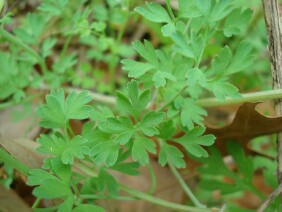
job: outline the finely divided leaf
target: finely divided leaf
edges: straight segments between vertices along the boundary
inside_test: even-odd
[[[201,107],[196,105],[195,101],[191,99],[185,99],[185,101],[183,105],[182,104],[181,119],[182,125],[188,127],[188,129],[193,129],[194,127],[194,123],[195,123],[200,126],[204,127],[203,120],[203,116],[206,116],[207,114],[206,110],[205,110]]]
[[[242,11],[239,9],[235,9],[229,14],[224,23],[224,26],[223,30],[224,34],[226,37],[230,37],[233,35],[237,35],[243,33],[247,25],[248,24],[253,12],[249,9]]]
[[[40,123],[41,126],[47,128],[62,128],[66,126],[67,122],[71,119],[84,119],[89,118],[92,110],[92,106],[85,105],[91,101],[91,97],[89,96],[87,91],[84,91],[78,94],[73,92],[69,94],[65,102],[65,96],[64,91],[62,89],[55,91],[51,91],[51,93],[46,96],[46,105],[42,105],[37,108],[36,113],[42,120]]]
[[[205,128],[195,127],[195,128],[186,133],[185,135],[175,140],[176,141],[182,145],[189,153],[197,157],[208,157],[208,155],[207,151],[203,148],[200,146],[210,146],[214,143],[215,139],[216,138],[212,135],[203,135]]]
[[[167,23],[171,22],[171,19],[166,10],[159,4],[152,2],[146,2],[146,4],[147,8],[140,7],[136,7],[134,10],[138,13],[145,17],[147,19],[153,22],[160,23]]]
[[[145,137],[136,137],[133,143],[132,152],[132,156],[134,161],[140,160],[139,161],[141,165],[146,165],[148,162],[149,164],[149,157],[147,151],[152,153],[154,154],[156,153],[155,144],[153,141]]]
[[[113,166],[116,162],[118,158],[119,152],[119,145],[115,143],[112,141],[104,141],[106,142],[101,142],[91,148],[91,155],[94,156],[94,159],[97,164],[105,163],[106,167],[108,167]]]
[[[164,143],[161,148],[159,154],[158,161],[161,166],[165,166],[168,162],[169,161],[177,168],[185,168],[186,166],[185,162],[183,159],[184,156],[182,152],[176,147],[175,146]]]
[[[137,78],[143,75],[147,72],[153,68],[155,67],[149,64],[135,61],[127,59],[125,59],[120,62],[123,64],[122,70],[128,71],[128,77]]]

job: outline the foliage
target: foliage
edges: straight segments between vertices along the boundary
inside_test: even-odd
[[[214,97],[219,101],[225,101],[229,98],[242,98],[236,85],[236,76],[243,75],[248,76],[257,70],[252,69],[253,63],[260,59],[254,52],[260,48],[258,44],[242,38],[245,34],[253,11],[242,7],[230,0],[212,0],[196,1],[178,0],[179,9],[172,10],[169,0],[166,6],[153,2],[112,1],[94,1],[44,0],[34,12],[28,14],[23,22],[13,29],[12,34],[0,28],[3,41],[10,41],[6,51],[0,54],[2,76],[0,80],[0,100],[9,101],[13,104],[22,102],[35,91],[50,90],[45,99],[46,104],[39,105],[35,112],[40,121],[39,125],[49,131],[41,134],[37,141],[40,145],[38,151],[47,157],[41,169],[30,169],[27,184],[34,187],[33,194],[39,199],[59,199],[52,209],[60,211],[104,211],[95,201],[107,197],[117,200],[123,188],[115,178],[114,172],[135,176],[139,175],[138,167],[143,166],[150,166],[151,155],[156,155],[159,165],[186,169],[187,156],[204,163],[199,169],[201,181],[200,188],[210,191],[221,190],[223,202],[227,202],[229,193],[250,191],[262,199],[266,197],[253,185],[252,178],[255,171],[264,167],[265,180],[275,188],[276,184],[270,177],[274,166],[267,158],[246,156],[243,149],[234,142],[228,143],[228,151],[236,163],[239,174],[227,167],[219,150],[213,147],[215,136],[205,133],[204,117],[208,114],[204,108],[198,105],[198,101],[205,97]],[[159,35],[159,46],[147,39],[134,41],[131,45],[122,40],[126,33],[130,33],[129,24],[134,25],[141,16],[143,23],[156,24],[155,33]],[[102,107],[95,102],[95,95],[88,91],[72,92],[69,86],[92,90],[102,93],[115,95],[115,107]],[[83,123],[82,132],[76,135],[70,123],[73,119]],[[11,19],[7,14],[0,19],[2,27],[9,26]],[[72,43],[78,42],[83,53],[83,57]],[[125,85],[126,79],[120,68],[132,79]],[[221,180],[225,177],[229,177],[233,183],[225,183]],[[155,203],[169,207],[168,203]],[[254,86],[262,81],[255,79]],[[203,207],[194,201],[195,207]],[[196,199],[188,192],[190,199]],[[142,193],[138,198],[145,197]],[[235,207],[230,203],[230,209]]]

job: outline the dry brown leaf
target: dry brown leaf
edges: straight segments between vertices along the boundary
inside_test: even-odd
[[[12,190],[7,190],[1,183],[0,186],[0,211],[3,212],[15,212],[19,211],[24,212],[32,212],[31,208],[29,208],[23,200]]]
[[[256,111],[255,108],[258,103],[254,103],[246,102],[239,108],[232,123],[226,126],[219,128],[207,127],[205,134],[212,134],[216,136],[216,140],[215,145],[218,149],[220,149],[223,154],[226,154],[226,147],[227,141],[231,140],[235,140],[236,142],[240,143],[243,148],[250,153],[252,152],[248,148],[248,142],[253,138],[264,135],[268,135],[276,133],[282,131],[282,117],[271,117],[265,116]]]
[[[39,144],[33,141],[26,139],[8,139],[1,137],[0,138],[0,146],[1,146],[18,160],[25,164],[27,166],[31,168],[39,168],[43,165],[43,160],[47,157],[44,155],[39,153],[36,149],[39,145]]]

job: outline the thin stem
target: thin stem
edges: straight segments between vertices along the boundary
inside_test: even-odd
[[[0,29],[0,35],[4,37],[4,38],[10,42],[15,44],[19,46],[25,50],[26,52],[30,53],[33,57],[39,61],[43,60],[42,59],[34,50],[27,45],[25,44],[19,39],[10,33],[3,29]]]
[[[43,73],[45,73],[47,72],[47,68],[45,63],[44,58],[43,58],[38,54],[34,50],[24,43],[19,39],[10,33],[3,29],[0,29],[0,35],[4,37],[5,39],[14,44],[19,46],[35,58],[39,63],[42,69]]]
[[[150,175],[151,182],[151,186],[148,192],[148,194],[153,194],[156,189],[156,178],[155,173],[153,167],[151,163],[149,163],[148,166],[149,171]]]
[[[0,148],[0,160],[2,161],[9,166],[10,166],[17,170],[26,176],[28,175],[29,168],[24,164],[19,161],[11,155],[1,147]],[[1,137],[0,139],[2,139]]]
[[[157,110],[159,112],[163,110],[173,102],[177,97],[181,95],[183,91],[188,87],[186,86],[184,86],[179,92],[174,95],[176,96],[174,96],[168,101]]]
[[[71,40],[73,36],[71,33],[67,38],[65,42],[64,41],[64,45],[60,55],[60,58],[63,58],[69,46]]]
[[[83,194],[79,196],[80,198],[85,199],[109,199],[124,200],[126,201],[131,200],[136,200],[136,198],[135,198],[124,196],[118,195],[120,196],[113,196],[103,195],[87,194]]]
[[[201,208],[206,208],[206,206],[200,203],[196,197],[188,186],[183,179],[173,164],[168,160],[168,164],[170,169],[177,180],[185,192],[194,204],[196,207]]]
[[[166,0],[166,5],[169,13],[172,19],[175,20],[175,16],[174,15],[171,7],[170,0]]]
[[[224,100],[219,100],[215,98],[207,98],[201,99],[196,102],[199,106],[205,107],[209,107],[224,106],[229,105],[240,104],[246,102],[250,102],[254,101],[257,102],[261,101],[278,99],[282,98],[282,89],[278,89],[276,90],[262,91],[250,93],[242,94],[242,97],[237,99],[227,98],[223,101]],[[93,92],[88,93],[93,99],[95,101],[111,105],[115,105],[116,103],[115,97],[101,94]],[[158,110],[159,111],[163,110],[166,107],[179,96],[186,87],[184,87],[184,88]],[[67,88],[63,88],[68,92],[73,92],[71,91],[80,92],[83,90],[74,88],[66,87]],[[153,103],[149,103],[150,106]],[[1,105],[0,108],[1,110]]]
[[[77,163],[73,165],[76,167],[87,175],[92,177],[96,177],[98,176],[97,173],[96,173],[91,169],[84,165],[80,163]]]
[[[38,206],[42,199],[41,198],[37,198],[33,204],[32,207],[33,209],[38,207]]]
[[[246,102],[250,102],[254,101],[256,102],[268,100],[278,99],[282,98],[282,89],[278,89],[276,90],[265,91],[250,93],[246,94],[242,94],[242,97],[237,99],[226,98],[224,101],[216,99],[217,98],[210,98],[202,99],[197,101],[197,105],[204,107],[213,107],[227,105],[240,104]]]
[[[124,185],[120,185],[120,188],[124,191],[140,199],[153,203],[157,205],[160,205],[173,210],[180,211],[200,212],[217,212],[218,210],[219,209],[200,208],[189,206],[183,205],[176,203],[171,202],[157,198],[153,196],[136,190],[128,187]]]
[[[71,137],[74,137],[75,135],[75,134],[72,128],[71,127],[70,123],[68,121],[67,127],[69,134],[70,132]]]

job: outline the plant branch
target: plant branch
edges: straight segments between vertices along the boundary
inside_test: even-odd
[[[166,5],[169,13],[172,19],[175,20],[175,17],[172,10],[170,0],[166,0]]]
[[[282,98],[282,89],[278,89],[276,90],[262,91],[250,93],[242,94],[242,97],[237,99],[227,98],[223,101],[215,98],[207,98],[201,99],[197,101],[197,105],[204,107],[209,107],[224,106],[229,105],[240,104],[246,102],[256,102],[268,100],[273,100]],[[88,93],[93,99],[95,101],[111,105],[115,105],[116,103],[115,97],[101,94],[93,92]],[[183,91],[186,87],[181,90],[171,99],[161,107],[158,111],[162,110],[174,101]],[[68,92],[81,92],[82,90],[78,88],[65,87],[64,89]],[[148,109],[154,104],[150,102],[147,107]]]
[[[185,86],[177,93],[169,100],[164,104],[156,111],[160,112],[161,111],[171,104],[177,97],[181,95],[183,91],[188,87],[186,86]]]
[[[246,102],[256,102],[268,100],[272,100],[282,98],[282,89],[277,89],[279,90],[262,91],[258,92],[243,94],[242,93],[242,97],[237,99],[227,98],[223,101],[219,100],[215,98],[207,98],[198,100],[197,103],[199,106],[206,107],[212,107],[228,105],[239,104]]]
[[[201,208],[206,208],[206,206],[200,203],[191,190],[181,176],[173,164],[168,160],[168,164],[170,169],[177,180],[185,192],[194,204],[196,207]]]
[[[46,72],[47,70],[46,64],[45,63],[44,58],[43,58],[35,51],[27,45],[21,41],[21,40],[10,33],[3,29],[0,29],[0,35],[10,42],[15,44],[15,45],[19,46],[35,58],[39,63],[41,67],[43,72]]]
[[[148,192],[148,194],[153,194],[156,188],[156,178],[155,174],[154,169],[151,163],[149,163],[148,166],[149,171],[151,180],[151,186]]]
[[[266,211],[265,210],[278,195],[282,193],[282,182],[269,196],[262,204],[257,211],[260,212]]]
[[[124,185],[120,185],[120,188],[124,191],[138,198],[149,202],[169,208],[173,210],[180,211],[201,212],[215,212],[220,211],[217,209],[200,208],[189,206],[183,205],[175,203],[170,202],[165,200],[160,199],[150,195],[136,190],[128,187]]]

